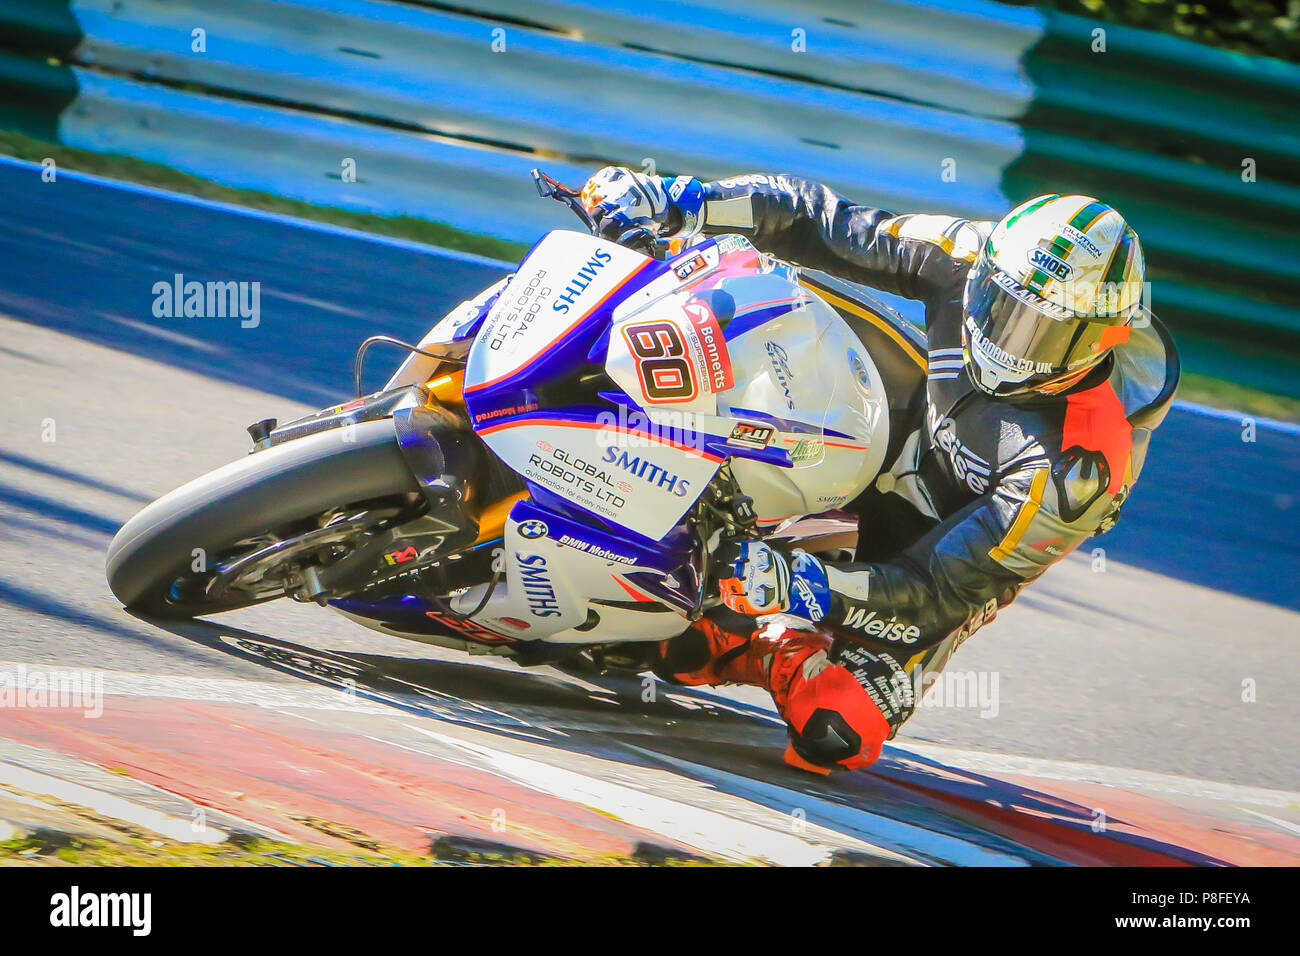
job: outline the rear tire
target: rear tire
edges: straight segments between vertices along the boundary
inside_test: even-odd
[[[172,586],[190,574],[198,553],[211,560],[242,542],[347,506],[419,493],[419,487],[399,448],[391,418],[313,434],[264,449],[189,482],[145,507],[122,527],[111,542],[105,563],[109,588],[126,607],[159,616],[185,618],[234,609],[259,602],[259,598],[211,600],[202,595],[178,598]]]

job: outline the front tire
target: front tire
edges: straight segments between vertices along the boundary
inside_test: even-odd
[[[420,489],[399,448],[391,419],[382,419],[313,434],[265,449],[197,478],[148,505],[125,524],[111,542],[105,562],[109,589],[128,608],[163,617],[186,618],[249,606],[268,598],[225,594],[212,598],[193,585],[196,560],[215,561],[243,542],[282,535],[285,529],[301,527],[319,516],[371,502],[393,503],[397,499],[417,501]],[[189,579],[191,587],[178,587]]]

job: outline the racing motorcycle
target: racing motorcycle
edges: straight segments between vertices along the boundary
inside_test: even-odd
[[[388,634],[461,650],[510,656],[525,664],[573,660],[636,668],[648,643],[670,638],[718,605],[719,553],[736,540],[756,536],[817,552],[852,544],[857,524],[835,510],[862,492],[880,472],[891,437],[891,401],[866,338],[791,265],[761,254],[742,235],[715,236],[678,249],[642,229],[603,239],[573,191],[534,169],[539,194],[572,207],[588,231],[555,230],[534,245],[511,276],[450,312],[415,346],[382,335],[362,342],[355,364],[358,394],[365,351],[379,340],[403,347],[408,355],[383,389],[283,425],[270,418],[250,426],[251,453],[148,504],[119,530],[107,553],[107,578],[112,591],[129,609],[183,619],[287,598],[321,604]],[[856,311],[869,319],[887,311],[858,297]]]

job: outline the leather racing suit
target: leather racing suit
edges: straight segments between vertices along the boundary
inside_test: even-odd
[[[900,215],[853,203],[824,185],[788,175],[746,175],[703,184],[702,233],[741,233],[763,251],[799,265],[921,302],[925,311],[925,341],[912,349],[922,414],[914,432],[892,445],[886,473],[847,509],[859,516],[859,546],[853,562],[827,565],[831,609],[819,624],[836,636],[833,645],[793,628],[785,632],[787,641],[805,648],[805,654],[772,654],[771,626],[765,650],[755,651],[751,630],[714,624],[667,643],[659,673],[687,684],[739,680],[767,685],[791,726],[795,756],[819,765],[860,766],[876,758],[881,744],[866,737],[892,736],[917,704],[909,685],[917,667],[933,675],[969,635],[988,622],[1026,585],[1089,538],[1113,526],[1141,471],[1152,434],[1171,404],[1179,366],[1171,338],[1157,319],[1145,324],[1077,384],[1062,394],[994,399],[975,387],[965,371],[962,348],[963,294],[968,272],[994,224],[936,215]],[[837,663],[854,675],[883,717],[848,714],[826,742],[790,717],[797,704],[788,698],[814,659],[812,680]]]

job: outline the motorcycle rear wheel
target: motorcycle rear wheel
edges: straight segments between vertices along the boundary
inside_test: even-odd
[[[168,618],[190,618],[249,606],[284,595],[285,590],[222,587],[213,594],[205,582],[220,575],[221,569],[277,542],[346,520],[346,531],[365,535],[367,514],[380,524],[405,503],[419,501],[419,487],[399,448],[392,420],[382,419],[313,434],[264,449],[193,480],[145,507],[120,529],[109,546],[105,571],[112,593],[129,609]],[[322,547],[347,548],[346,535],[324,535]]]

